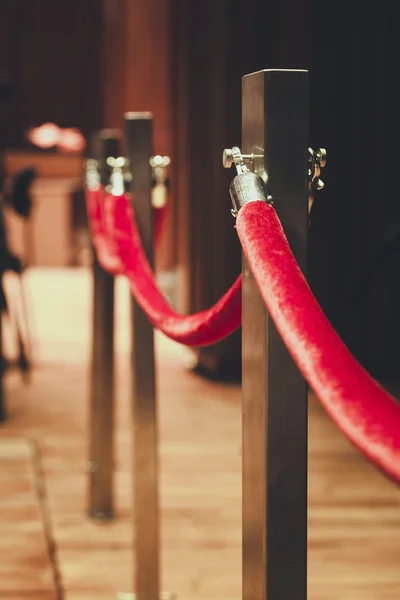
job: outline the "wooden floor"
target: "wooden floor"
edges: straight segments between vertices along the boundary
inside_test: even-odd
[[[27,289],[33,305],[32,315],[37,365],[31,384],[25,387],[16,373],[6,376],[9,418],[0,428],[0,599],[37,600],[99,600],[114,598],[118,592],[132,590],[132,560],[130,510],[131,502],[129,408],[128,336],[125,325],[128,314],[128,292],[122,280],[118,288],[118,420],[116,477],[117,519],[111,524],[99,525],[86,518],[86,478],[84,469],[87,452],[87,392],[90,328],[90,278],[85,270],[34,270],[26,276]],[[177,593],[178,600],[239,600],[241,596],[241,525],[240,388],[207,382],[186,371],[183,349],[158,335],[160,410],[163,589]],[[400,491],[382,477],[355,452],[333,426],[315,401],[310,399],[309,568],[309,600],[400,600]]]

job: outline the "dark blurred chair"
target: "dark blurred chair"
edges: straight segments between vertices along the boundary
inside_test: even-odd
[[[9,313],[9,304],[4,287],[4,275],[8,272],[14,272],[20,279],[21,293],[22,295],[22,274],[25,267],[20,258],[11,252],[7,243],[7,234],[4,215],[4,211],[7,207],[24,219],[28,219],[31,213],[32,203],[30,194],[31,186],[37,174],[34,169],[26,168],[17,173],[14,177],[7,180],[1,175],[0,180],[1,185],[0,192],[0,315],[7,314],[10,320],[15,320],[13,324],[17,337],[18,356],[15,364],[20,370],[25,380],[30,372],[31,365],[26,341],[23,336],[20,318],[16,312]],[[5,370],[14,364],[5,359],[3,350],[2,329],[0,325],[0,375],[1,379],[0,386],[0,421],[5,418],[5,413],[2,381]],[[27,317],[25,313],[24,318],[27,324]]]

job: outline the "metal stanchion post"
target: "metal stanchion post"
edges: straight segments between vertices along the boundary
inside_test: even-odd
[[[157,600],[159,596],[159,516],[158,493],[157,417],[155,370],[154,337],[153,327],[136,301],[132,298],[132,387],[133,465],[134,532],[135,546],[135,596],[140,600]],[[151,113],[126,113],[125,121],[126,154],[129,162],[132,178],[130,191],[137,225],[140,233],[143,247],[150,265],[154,264],[153,237],[152,176],[150,161],[152,154],[152,128],[153,122]],[[121,598],[133,597],[129,594],[121,594]]]
[[[88,465],[89,479],[89,515],[98,520],[111,519],[114,515],[113,497],[114,443],[114,277],[102,269],[93,251],[93,311],[92,334],[92,360],[90,382],[90,424],[89,461]],[[118,157],[120,153],[119,146],[119,133],[114,130],[102,130],[92,140],[92,155],[99,165],[101,183],[104,187],[109,184],[109,168],[106,163],[107,157]]]
[[[120,593],[117,600],[127,600],[133,598],[140,600],[172,600],[173,594],[166,592],[160,594],[160,529],[158,475],[158,438],[157,415],[156,378],[154,340],[154,330],[146,315],[136,301],[132,298],[132,420],[133,442],[133,490],[135,557],[134,566],[135,578],[134,585],[135,593]],[[131,176],[130,193],[137,226],[141,237],[142,245],[150,265],[154,267],[154,206],[160,202],[160,194],[166,194],[165,184],[166,178],[164,170],[170,162],[168,157],[152,156],[153,119],[151,113],[140,113],[130,112],[125,115],[125,129],[126,151]]]
[[[245,259],[243,259],[243,514],[243,600],[307,600],[307,386],[284,345],[266,309]],[[252,169],[264,178],[292,250],[303,272],[306,268],[308,185],[308,75],[306,71],[283,71],[267,70],[243,77],[242,107],[242,152],[253,158]]]

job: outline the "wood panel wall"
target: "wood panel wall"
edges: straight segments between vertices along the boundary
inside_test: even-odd
[[[14,0],[0,3],[0,74],[7,73],[13,85],[13,92],[6,102],[0,102],[4,118],[0,120],[0,148],[22,148],[27,146],[24,133],[28,127],[50,121],[64,127],[79,127],[86,135],[102,127],[122,127],[124,111],[151,111],[154,116],[154,152],[172,156],[172,136],[170,90],[170,62],[169,47],[170,41],[168,0],[79,0],[54,2],[50,0]],[[175,246],[173,233],[174,213],[172,196],[170,214],[162,244],[158,254],[158,268],[164,270],[173,267]]]
[[[154,153],[173,157],[172,143],[171,78],[169,0],[105,0],[103,5],[105,28],[104,60],[105,64],[104,91],[105,100],[104,119],[107,127],[121,127],[123,123],[123,114],[127,111],[149,111],[153,113],[154,123]],[[172,182],[169,215],[161,244],[157,254],[157,268],[162,271],[170,269],[175,265],[174,206],[174,182]]]

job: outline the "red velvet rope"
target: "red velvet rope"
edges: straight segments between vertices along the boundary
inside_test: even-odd
[[[106,199],[109,195],[102,187],[95,190],[88,189],[86,192],[86,206],[88,215],[92,238],[98,260],[103,269],[115,276],[125,273],[119,258],[115,253],[115,248],[108,234],[106,226],[104,208]],[[167,205],[166,205],[155,210],[154,221],[154,236],[155,246],[158,247],[161,239],[167,213]]]
[[[260,201],[248,203],[239,212],[236,223],[237,230],[244,252],[268,310],[282,338],[302,373],[335,423],[353,444],[380,469],[396,482],[400,482],[400,406],[358,363],[333,329],[319,306],[299,268],[290,248],[276,213],[272,206]]]
[[[315,299],[293,256],[276,213],[272,207],[263,202],[251,202],[239,211],[236,226],[242,246],[263,298],[280,334],[302,373],[334,421],[351,442],[379,468],[395,481],[400,483],[400,406],[357,362],[332,328]],[[175,341],[192,346],[211,345],[229,334],[241,324],[241,281],[240,277],[214,307],[194,315],[181,316],[172,311],[159,290],[143,251],[130,204],[125,196],[103,195],[102,191],[87,193],[87,205],[94,243],[99,260],[108,271],[127,274],[134,297],[154,325]]]
[[[119,258],[116,254],[112,244],[109,239],[106,233],[105,228],[104,201],[104,192],[103,187],[95,190],[87,189],[85,194],[86,202],[86,206],[93,245],[95,249],[97,258],[103,269],[109,273],[115,276],[123,273],[123,269]]]
[[[167,205],[155,209],[154,222],[154,235],[155,247],[158,247],[162,237],[163,232],[167,214]]]
[[[114,256],[118,257],[125,273],[129,280],[132,293],[138,303],[154,326],[172,339],[185,345],[198,347],[213,344],[227,336],[241,325],[241,276],[237,279],[233,285],[213,307],[195,314],[184,316],[178,314],[171,309],[154,280],[154,276],[142,248],[141,242],[130,203],[126,196],[105,195],[105,220],[110,244],[109,248]]]

